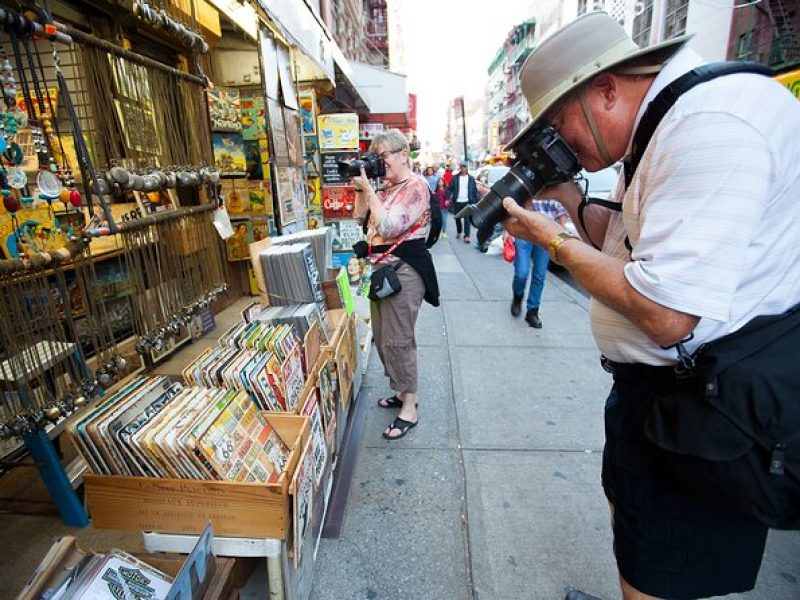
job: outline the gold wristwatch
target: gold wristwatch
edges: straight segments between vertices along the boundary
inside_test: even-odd
[[[559,247],[565,242],[571,239],[581,240],[581,238],[567,231],[562,231],[553,237],[550,241],[547,246],[551,259],[555,264],[560,264],[557,258],[557,252]]]

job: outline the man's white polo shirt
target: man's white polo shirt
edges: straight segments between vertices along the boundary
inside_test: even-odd
[[[800,301],[800,103],[787,89],[768,77],[751,74],[733,74],[700,85],[680,97],[658,126],[622,201],[623,212],[612,214],[603,252],[631,261],[625,267],[626,280],[641,294],[659,304],[701,318],[687,349],[734,331],[759,314],[780,314]],[[591,307],[592,331],[600,351],[613,361],[662,365],[675,363],[676,349],[663,350],[620,314],[593,300]],[[647,104],[665,85],[701,63],[698,56],[687,48],[676,55],[654,81],[641,108],[637,122]],[[630,255],[623,242],[627,235],[633,248]],[[621,182],[616,197],[621,196]]]

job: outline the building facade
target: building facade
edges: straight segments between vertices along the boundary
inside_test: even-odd
[[[800,66],[800,2],[796,0],[768,0],[755,4],[751,2],[742,5],[735,11],[730,33],[727,59],[752,60],[766,64],[780,71],[791,69]]]
[[[490,155],[499,153],[502,146],[512,139],[521,129],[527,121],[529,116],[526,102],[520,90],[519,75],[525,60],[535,46],[538,36],[536,19],[532,18],[516,26],[511,30],[488,70],[489,79],[487,90],[488,102],[486,123],[483,129],[488,143],[492,144],[487,149]]]

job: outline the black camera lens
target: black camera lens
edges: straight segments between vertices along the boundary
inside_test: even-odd
[[[345,178],[354,177],[360,175],[360,168],[365,165],[364,161],[360,159],[355,159],[351,161],[337,161],[337,167],[339,175]]]
[[[351,161],[337,161],[337,168],[340,176],[348,178],[358,176],[362,167],[364,168],[367,177],[372,179],[384,177],[386,173],[384,161],[376,153],[369,152],[359,158]]]
[[[495,227],[507,214],[502,205],[502,200],[506,197],[512,197],[519,205],[523,205],[537,194],[543,187],[568,181],[580,171],[581,164],[576,154],[552,127],[536,128],[516,144],[514,150],[520,159],[501,179],[494,183],[488,193],[475,204],[468,205],[457,214],[455,218],[468,218],[478,231],[477,236],[479,244],[485,243]]]

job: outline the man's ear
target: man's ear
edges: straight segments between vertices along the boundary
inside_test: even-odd
[[[613,109],[618,99],[619,91],[619,79],[614,75],[610,73],[602,73],[593,79],[590,85],[592,90],[599,95],[603,103],[603,107],[607,110]]]

